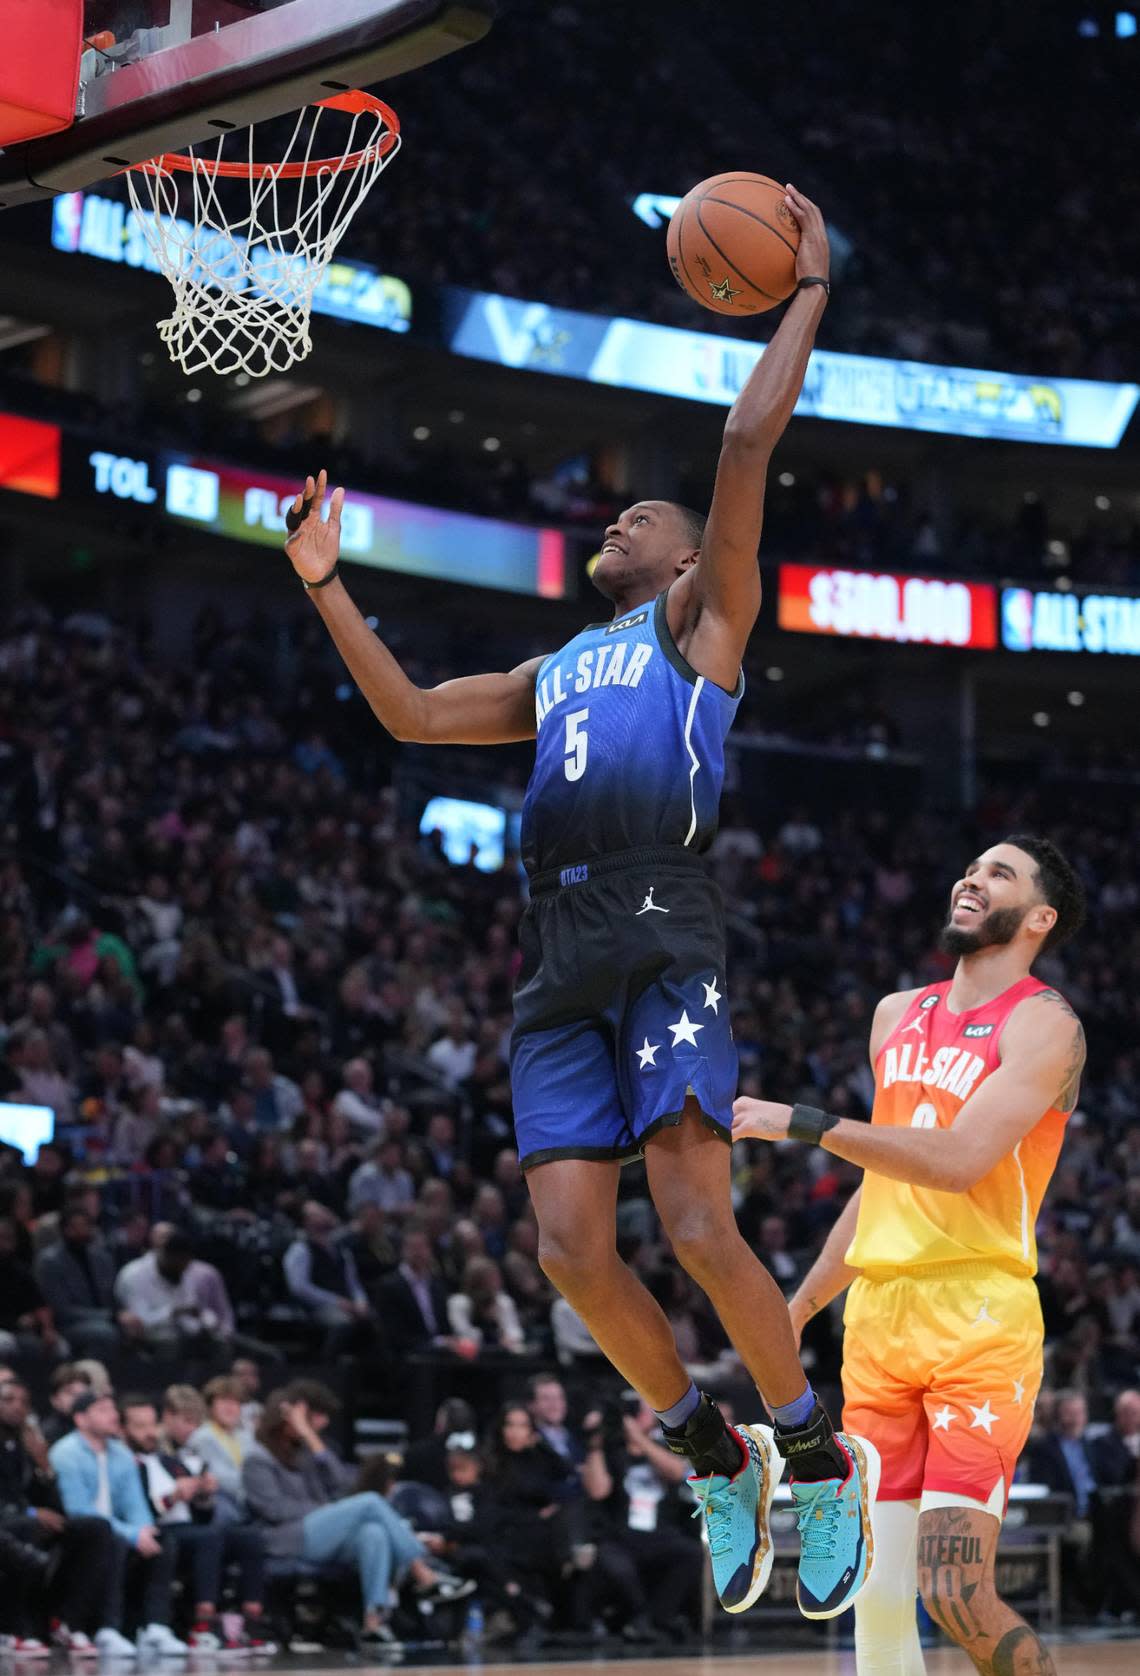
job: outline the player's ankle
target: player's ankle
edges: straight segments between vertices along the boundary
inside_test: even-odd
[[[675,1453],[689,1459],[696,1476],[720,1475],[732,1478],[739,1472],[746,1456],[739,1437],[729,1425],[711,1397],[702,1392],[698,1407],[683,1426],[675,1428],[662,1427],[665,1443]]]
[[[811,1482],[832,1478],[846,1479],[851,1469],[850,1458],[837,1438],[829,1416],[817,1400],[812,1413],[803,1425],[796,1427],[784,1427],[777,1422],[774,1428],[774,1439],[777,1449],[787,1462],[794,1478]]]

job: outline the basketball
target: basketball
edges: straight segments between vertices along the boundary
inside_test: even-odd
[[[799,225],[785,202],[785,187],[765,175],[735,171],[711,177],[694,186],[682,200],[670,222],[667,239],[668,262],[679,285],[698,304],[720,314],[744,317],[765,312],[788,298],[796,287],[795,265],[800,237]]]

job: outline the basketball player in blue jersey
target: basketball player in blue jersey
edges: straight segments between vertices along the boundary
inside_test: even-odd
[[[730,1031],[722,902],[700,859],[716,831],[725,739],[742,693],[741,660],[761,602],[758,550],[768,461],[793,412],[828,295],[829,244],[819,209],[790,186],[785,200],[802,227],[797,292],[728,417],[708,519],[660,499],[634,503],[606,531],[593,582],[614,608],[610,621],[588,626],[560,651],[503,673],[461,678],[424,691],[412,684],[352,603],[336,571],[343,490],[335,491],[326,524],[317,517],[327,486],[323,471],[292,504],[286,550],[360,689],[383,725],[400,741],[488,744],[536,738],[536,760],[523,812],[523,854],[532,897],[521,928],[522,957],[510,1064],[518,1145],[540,1227],[540,1263],[614,1365],[658,1414],[668,1446],[692,1463],[694,1489],[704,1509],[718,1595],[728,1611],[744,1611],[763,1591],[772,1563],[767,1511],[786,1459],[800,1516],[799,1604],[808,1617],[833,1617],[849,1605],[867,1578],[873,1555],[870,1516],[879,1463],[870,1445],[835,1432],[803,1374],[783,1296],[738,1232],[730,1199],[730,1143],[738,1065]],[[621,1163],[643,1155],[653,1200],[680,1264],[703,1286],[772,1414],[775,1428],[729,1427],[712,1400],[696,1390],[683,1367],[665,1314],[616,1252],[616,1201]]]

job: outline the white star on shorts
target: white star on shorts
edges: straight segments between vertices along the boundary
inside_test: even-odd
[[[987,1434],[991,1436],[993,1423],[1000,1417],[992,1411],[987,1399],[980,1408],[969,1405],[974,1418],[971,1422],[970,1429],[983,1428]]]
[[[933,1417],[933,1430],[948,1430],[951,1424],[956,1417],[948,1405],[944,1405]]]
[[[682,1042],[686,1042],[690,1045],[697,1046],[696,1035],[704,1026],[688,1019],[687,1010],[683,1010],[681,1017],[676,1023],[670,1024],[666,1027],[673,1033],[672,1045],[674,1049]]]
[[[639,1060],[641,1070],[648,1068],[656,1068],[654,1055],[660,1050],[660,1044],[650,1044],[646,1036],[642,1048],[634,1051]]]
[[[1020,1380],[1014,1380],[1014,1401],[1016,1405],[1020,1405],[1023,1401],[1025,1393],[1025,1388],[1024,1381]]]
[[[717,991],[715,975],[711,983],[706,983],[701,979],[705,994],[704,1005],[706,1009],[711,1007],[716,1015],[719,1011],[718,1006],[719,1000],[724,997]]]

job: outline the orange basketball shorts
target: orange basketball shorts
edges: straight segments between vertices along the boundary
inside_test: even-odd
[[[1042,1375],[1043,1324],[1034,1281],[986,1261],[968,1261],[864,1274],[851,1285],[846,1305],[843,1372],[844,1428],[869,1438],[882,1455],[881,1500],[912,1500],[928,1491],[952,1493],[987,1503],[1001,1479],[1006,1501],[1018,1457],[1025,1444]]]

